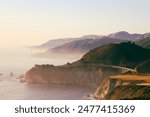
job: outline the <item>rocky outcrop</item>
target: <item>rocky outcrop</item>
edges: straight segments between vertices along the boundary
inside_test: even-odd
[[[98,99],[104,99],[108,100],[121,99],[150,99],[150,75],[117,75],[119,76],[115,76],[109,77],[103,80],[103,81],[99,87],[97,87],[97,89],[95,93],[95,98]]]
[[[82,67],[77,69],[78,68],[68,67],[58,67],[41,65],[37,65],[31,69],[26,73],[22,79],[23,80],[28,83],[48,84],[52,84],[50,83],[57,84],[70,84],[87,85],[91,85],[96,83],[96,80],[99,81],[103,74],[99,72],[102,72],[100,71],[92,71],[91,69],[87,70],[83,69]]]
[[[108,76],[117,74],[121,72],[121,70],[119,69],[114,69],[106,67],[101,67],[94,65],[77,65],[75,66],[69,63],[66,65],[61,66],[45,65],[36,65],[28,71],[27,72],[27,73],[21,76],[20,79],[21,82],[31,83],[46,84],[63,84],[78,85],[95,87],[97,86],[99,82],[101,82],[104,78]]]

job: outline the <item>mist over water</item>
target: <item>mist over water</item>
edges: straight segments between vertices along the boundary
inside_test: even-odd
[[[47,64],[60,65],[64,64],[68,62],[72,62],[78,59],[79,58],[69,58],[69,56],[66,56],[66,58],[59,57],[55,58],[51,57],[51,58],[33,57],[32,55],[39,52],[41,50],[35,50],[23,47],[17,47],[15,48],[4,48],[0,49],[0,72],[4,72],[8,73],[9,72],[13,72],[18,74],[27,70],[34,66],[36,64]]]
[[[35,85],[23,84],[19,82],[16,78],[20,76],[20,75],[24,73],[36,64],[47,64],[60,65],[64,64],[68,62],[72,62],[80,58],[70,58],[67,56],[63,60],[61,57],[55,58],[40,58],[32,57],[31,55],[35,53],[35,50],[30,49],[22,47],[19,47],[15,48],[1,48],[0,51],[0,73],[4,74],[0,76],[0,99],[85,99],[84,97],[90,93],[91,91],[91,89],[86,87],[66,86],[56,85]],[[10,74],[12,71],[14,75],[12,78],[10,75]]]

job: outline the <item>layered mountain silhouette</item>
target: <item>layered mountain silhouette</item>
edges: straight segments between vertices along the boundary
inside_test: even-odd
[[[33,48],[38,48],[41,49],[39,48],[44,49],[48,49],[60,46],[67,43],[79,40],[90,39],[99,39],[105,36],[97,35],[85,35],[85,36],[74,38],[68,38],[54,39],[48,41],[42,44],[37,46],[33,46]]]
[[[45,52],[49,53],[47,52],[63,53],[68,53],[72,52],[77,53],[85,53],[89,51],[89,50],[97,47],[100,46],[106,45],[111,43],[115,43],[119,42],[118,43],[122,42],[122,41],[118,39],[115,39],[104,37],[100,39],[90,39],[92,38],[88,39],[88,38],[83,40],[79,40],[71,42],[68,43],[54,48],[50,49]]]
[[[140,34],[138,34],[134,33],[136,34],[131,34],[125,31],[119,31],[121,32],[117,32],[106,35],[86,35],[81,37],[75,38],[64,38],[56,39],[52,39],[40,45],[36,46],[33,47],[42,48],[48,48],[48,49],[56,47],[72,41],[78,40],[91,39],[101,39],[103,37],[113,38],[117,39],[126,40],[136,40],[145,38],[150,37],[150,33]]]
[[[80,38],[64,38],[60,39],[55,39],[49,40],[49,41],[37,46],[33,46],[32,48],[43,49],[47,49],[56,47],[64,44],[75,40],[78,40]]]
[[[110,44],[113,43],[118,43],[128,41],[136,41],[137,44],[143,47],[149,48],[149,44],[147,44],[147,38],[150,37],[150,33],[140,34],[131,34],[127,32],[123,31],[118,32],[107,35],[87,35],[77,38],[67,38],[61,39],[51,40],[39,46],[35,46],[38,48],[44,48],[48,49],[44,52],[36,55],[42,57],[46,56],[47,57],[55,54],[59,55],[66,54],[78,54],[82,55],[89,51],[90,50],[97,47]],[[143,39],[144,37],[144,41]]]

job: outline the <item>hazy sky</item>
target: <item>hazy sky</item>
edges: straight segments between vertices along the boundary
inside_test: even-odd
[[[33,45],[39,44],[46,41],[50,39],[64,37],[76,37],[88,34],[107,34],[113,32],[121,31],[123,30],[127,31],[131,33],[141,33],[150,32],[150,0],[0,0],[0,47],[5,46]]]

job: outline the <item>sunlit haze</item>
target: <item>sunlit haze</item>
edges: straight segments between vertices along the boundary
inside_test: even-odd
[[[150,18],[150,0],[0,0],[0,47],[22,46],[33,45],[37,45],[52,39],[67,37],[77,37],[89,34],[108,34],[113,32],[125,30],[131,33],[144,33],[149,32],[150,26],[149,20]]]

